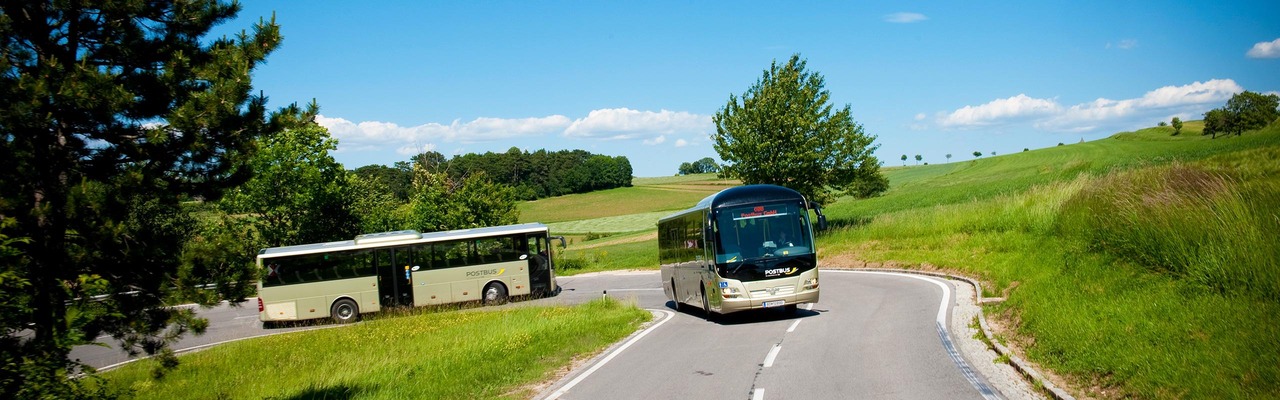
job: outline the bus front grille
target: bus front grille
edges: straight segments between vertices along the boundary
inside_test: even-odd
[[[752,298],[767,297],[781,295],[789,295],[795,293],[795,285],[779,285],[781,286],[776,286],[758,290],[752,290],[751,293]]]

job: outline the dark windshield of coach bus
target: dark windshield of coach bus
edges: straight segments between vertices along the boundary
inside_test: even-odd
[[[766,257],[780,257],[801,255],[813,253],[813,247],[808,212],[799,202],[787,202],[725,207],[717,210],[715,216],[718,241],[716,250],[718,263],[731,263]]]

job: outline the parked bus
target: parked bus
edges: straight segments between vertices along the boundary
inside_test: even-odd
[[[261,249],[257,257],[258,266],[266,270],[258,285],[259,319],[264,322],[301,320],[330,317],[339,323],[353,322],[363,312],[375,312],[388,307],[407,307],[478,301],[488,304],[502,304],[511,296],[530,295],[555,295],[558,291],[550,255],[550,238],[547,226],[535,223],[429,233],[408,230],[360,235],[352,240]]]
[[[707,197],[690,209],[667,216],[659,221],[659,260],[665,295],[680,309],[690,306],[702,308],[708,315],[754,309],[778,307],[794,312],[799,303],[816,303],[819,299],[818,271],[809,211],[814,210],[820,229],[825,228],[825,217],[816,203],[810,203],[797,191],[774,185],[748,185],[726,189]]]

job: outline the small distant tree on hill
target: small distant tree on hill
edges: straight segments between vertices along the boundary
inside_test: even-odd
[[[1167,126],[1167,123],[1163,121],[1161,121],[1156,125],[1159,127],[1163,127]]]
[[[1172,126],[1175,130],[1173,136],[1179,135],[1181,130],[1183,126],[1183,122],[1177,117],[1173,117],[1171,123]]]
[[[920,155],[915,155],[915,159],[917,162],[917,166],[922,160],[922,156]]]
[[[945,156],[947,159],[949,163],[950,158],[952,158],[952,154],[948,153]]]
[[[691,163],[687,162],[681,164],[678,171],[680,175],[697,174],[717,172],[719,167],[715,160],[709,157],[705,157],[697,161]]]
[[[908,158],[908,156],[904,154],[904,155],[901,156],[901,160],[903,161],[903,165],[905,166],[905,163]]]
[[[1027,152],[1029,151],[1029,148],[1023,148],[1025,149],[1022,151]]]
[[[980,158],[983,154],[983,153],[979,151],[975,151],[972,153],[975,158]]]

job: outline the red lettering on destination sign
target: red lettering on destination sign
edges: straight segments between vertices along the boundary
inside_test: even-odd
[[[778,210],[763,210],[763,207],[756,207],[755,211],[751,212],[747,212],[741,213],[739,218],[747,218],[756,217],[769,216],[778,214]]]

